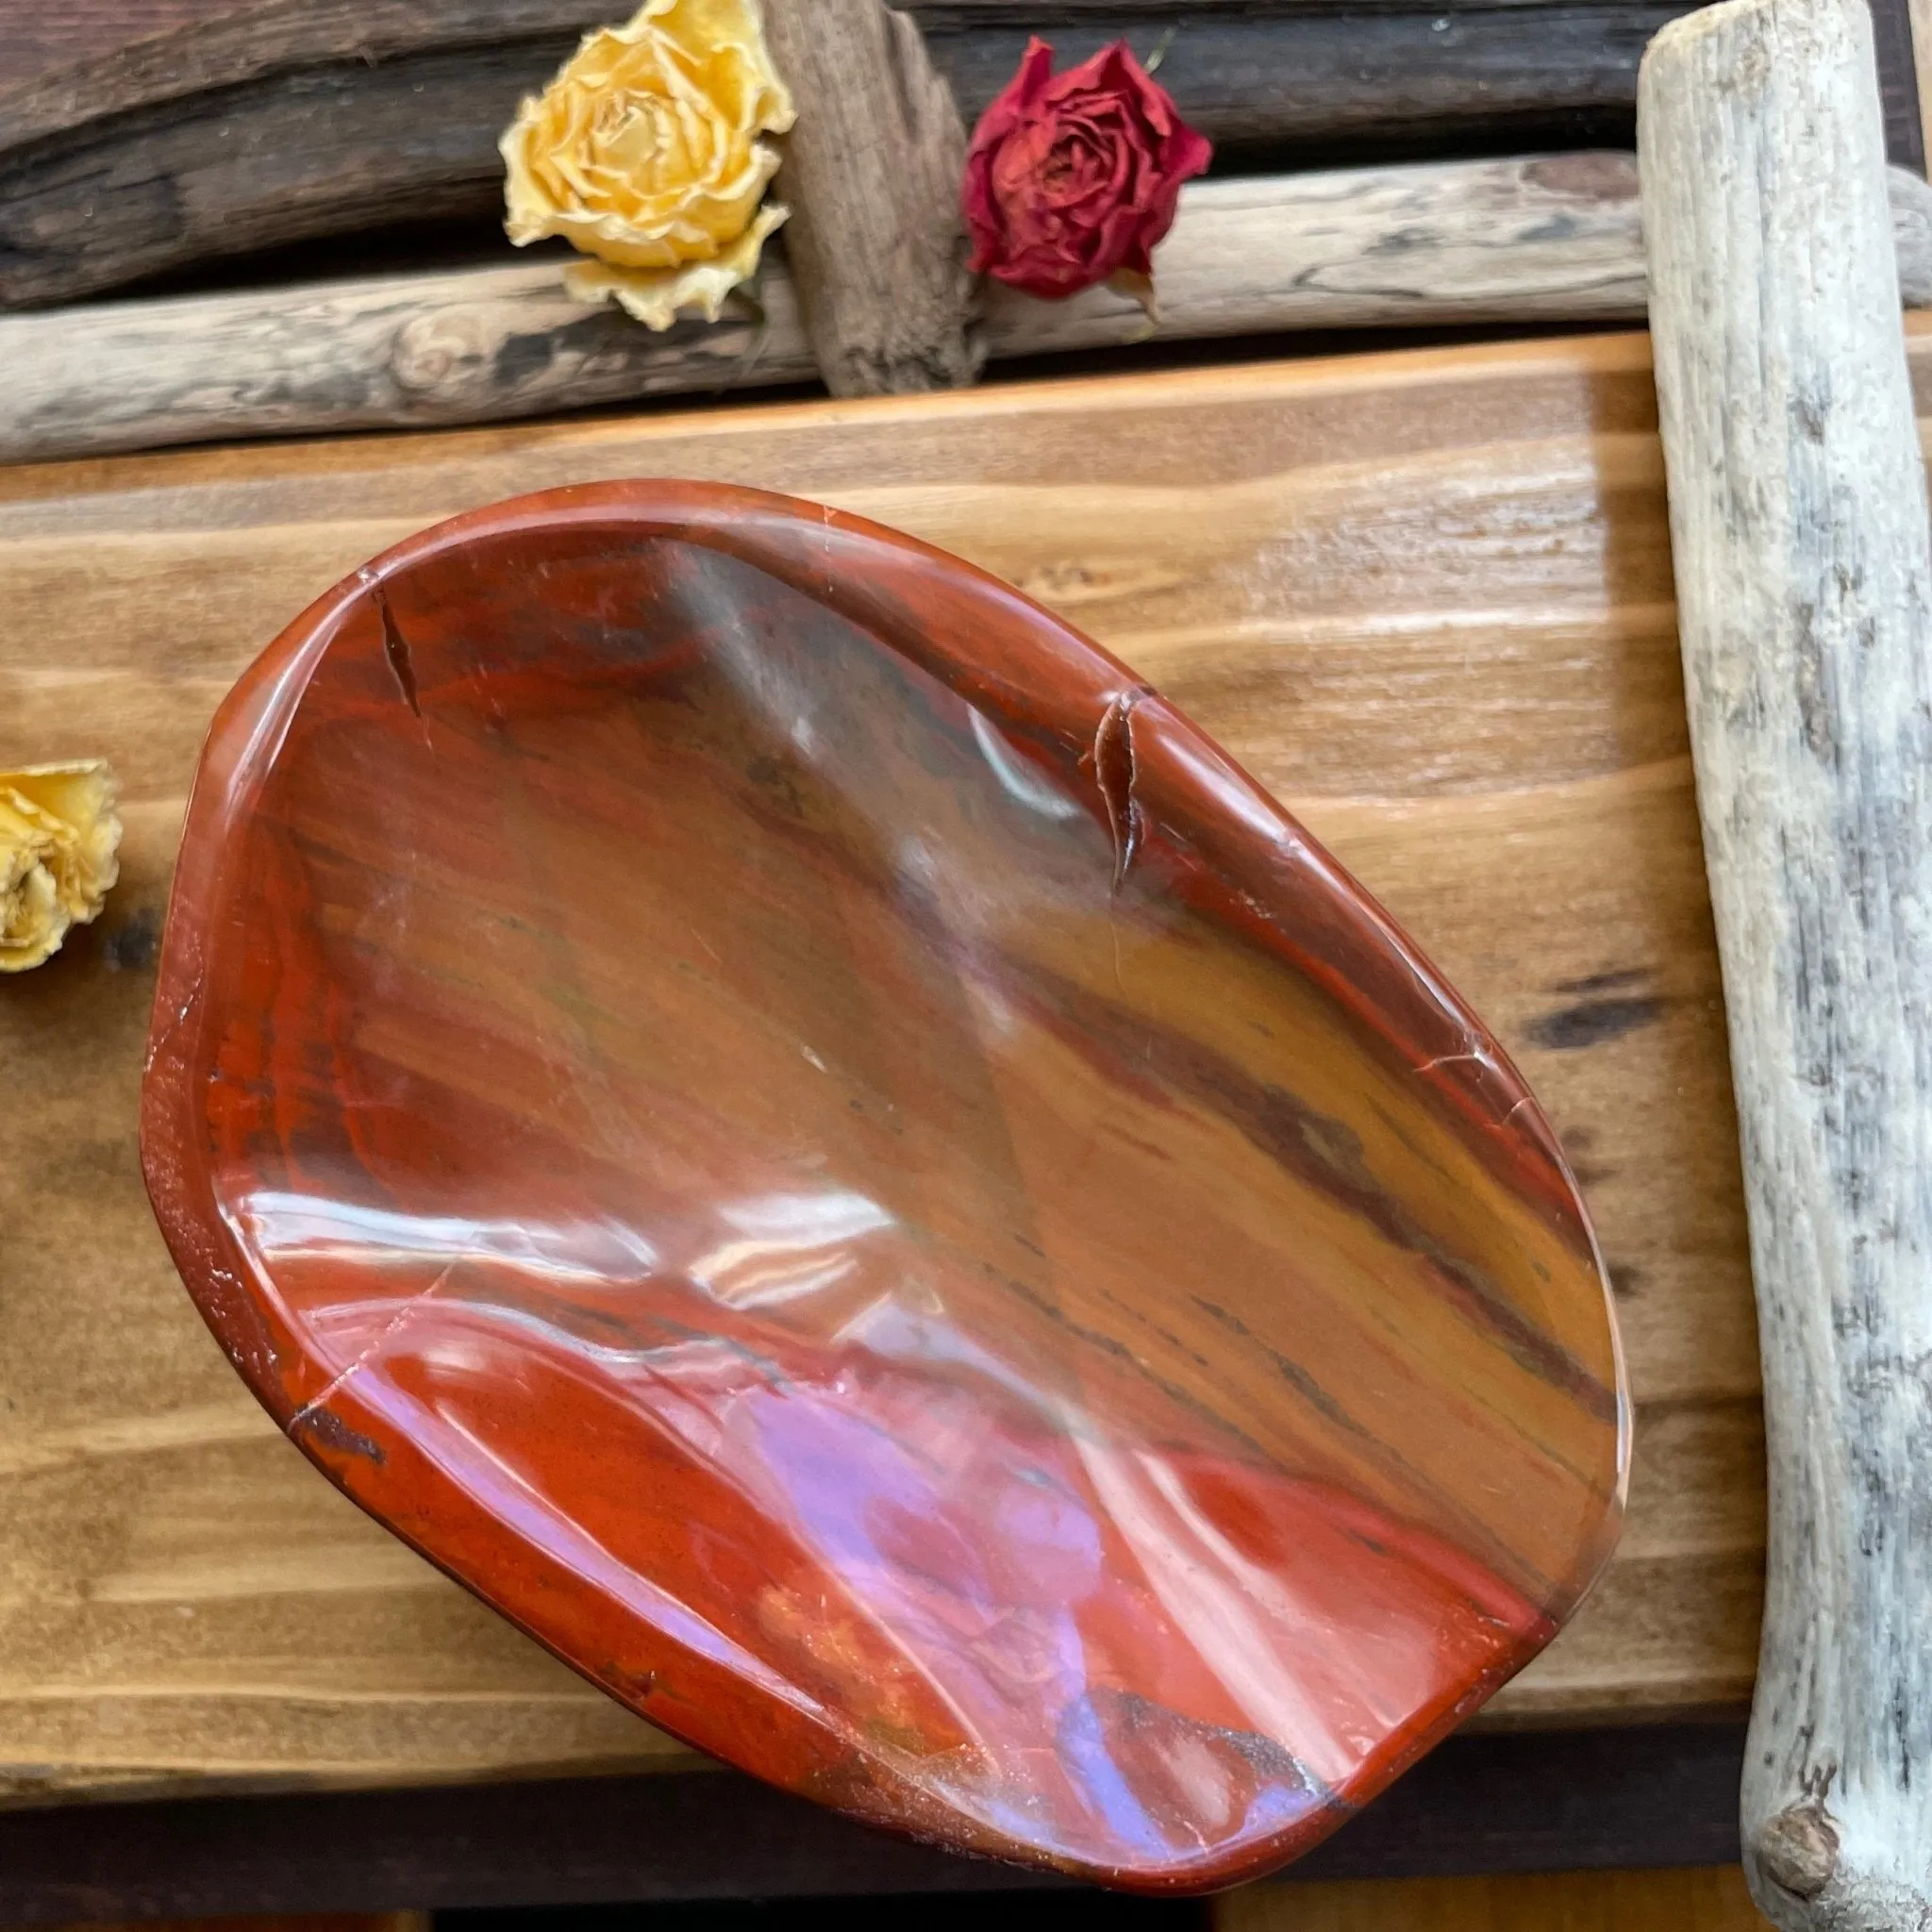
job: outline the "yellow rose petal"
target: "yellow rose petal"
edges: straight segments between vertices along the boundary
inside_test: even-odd
[[[756,0],[648,0],[629,24],[591,33],[541,96],[526,99],[500,144],[506,164],[506,230],[518,246],[553,235],[625,275],[599,279],[581,265],[571,271],[572,286],[618,295],[629,311],[661,328],[681,309],[715,316],[719,302],[755,269],[763,239],[784,216],[768,219],[758,207],[781,158],[759,135],[786,131],[796,118],[790,94],[772,67]]]
[[[633,268],[593,259],[572,263],[565,271],[566,291],[577,301],[615,300],[635,319],[657,330],[669,329],[680,314],[698,313],[708,323],[718,320],[724,300],[756,273],[765,238],[784,222],[790,210],[780,205],[762,207],[745,233],[715,258],[658,270]]]
[[[118,850],[123,827],[113,808],[119,786],[105,760],[0,770],[0,971],[21,971],[40,964],[58,947],[72,924],[92,921],[118,874]]]
[[[72,921],[60,905],[52,872],[44,862],[51,845],[32,819],[23,820],[5,794],[0,794],[0,972],[23,971],[42,963],[59,944]]]

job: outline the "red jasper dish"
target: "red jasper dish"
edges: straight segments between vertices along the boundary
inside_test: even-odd
[[[358,1504],[599,1685],[669,1732],[782,1787],[918,1838],[1143,1890],[1211,1889],[1282,1863],[1341,1822],[1544,1645],[1605,1563],[1620,1516],[1628,1424],[1613,1322],[1588,1220],[1545,1119],[1490,1036],[1362,890],[1189,721],[1093,644],[998,580],[910,539],[816,506],[725,487],[644,482],[558,491],[462,517],[404,543],[325,595],[270,647],[220,708],[196,782],[170,913],[143,1096],[142,1158],[156,1211],[185,1281],[238,1368],[296,1442]]]

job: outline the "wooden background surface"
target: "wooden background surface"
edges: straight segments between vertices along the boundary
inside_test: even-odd
[[[1740,1869],[1729,1868],[1251,1886],[1213,1899],[1206,1916],[1212,1932],[1765,1932],[1768,1925],[1750,1900]]]
[[[137,1172],[134,1108],[171,848],[205,721],[240,667],[304,604],[369,556],[425,523],[502,496],[574,480],[649,473],[739,479],[833,501],[958,550],[1043,598],[1143,672],[1295,808],[1409,927],[1517,1055],[1572,1153],[1613,1270],[1640,1415],[1632,1509],[1621,1555],[1575,1625],[1492,1706],[1492,1721],[1594,1719],[1740,1707],[1751,1685],[1761,1565],[1761,1457],[1754,1330],[1717,975],[1688,760],[1646,339],[1623,336],[986,389],[958,397],[790,406],[0,471],[0,761],[108,753],[127,780],[125,874],[105,918],[45,970],[0,986],[6,1143],[0,1177],[0,1794],[175,1785],[391,1781],[687,1760],[360,1517],[271,1429],[201,1328],[153,1229]],[[1932,397],[1932,322],[1909,320],[1922,409]]]
[[[1441,0],[1435,8],[1411,0],[1260,0],[1279,11],[1343,17],[1364,57],[1357,72],[1303,72],[1283,96],[1305,107],[1310,92],[1345,98],[1351,77],[1381,125],[1390,106],[1434,132],[1423,144],[1440,146],[1444,136],[1491,152],[1531,146],[1600,144],[1629,134],[1637,53],[1664,12],[1690,10],[1690,0]],[[238,10],[243,0],[0,0],[0,87],[90,58],[131,40]],[[1928,12],[1928,0],[1872,0],[1891,159],[1924,173],[1925,154],[1913,58],[1911,21]],[[1058,36],[1070,58],[1089,51],[1098,31],[1160,35],[1170,25],[1219,12],[1238,19],[1252,0],[1104,0],[1087,8],[1092,25]],[[1412,58],[1410,37],[1374,17],[1407,12],[1422,18],[1431,37],[1446,33],[1439,74]],[[960,12],[941,0],[911,0],[929,28],[944,33]],[[963,84],[984,88],[1004,75],[1018,52],[1015,44],[989,51],[1001,75],[961,74]],[[1015,21],[1049,16],[1067,0],[1014,0]],[[1483,128],[1500,111],[1534,134],[1511,139],[1506,125]],[[631,11],[631,0],[613,0],[606,13],[614,20]],[[1636,24],[1634,40],[1620,31],[1624,23]],[[1343,42],[1319,42],[1333,56]]]

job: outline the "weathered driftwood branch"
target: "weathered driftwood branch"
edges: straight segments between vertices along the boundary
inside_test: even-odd
[[[816,371],[789,279],[775,261],[763,285],[764,325],[739,319],[654,335],[608,308],[586,308],[562,293],[559,261],[552,260],[0,317],[0,458],[25,460],[234,437],[482,422],[578,407],[808,380]],[[1190,183],[1174,228],[1157,255],[1161,337],[1174,339],[1290,330],[1521,320],[1641,320],[1646,297],[1633,157],[1578,154]],[[1056,305],[994,287],[987,291],[984,336],[993,357],[1007,358],[1145,341],[1150,330],[1137,304],[1101,289]],[[1932,187],[1894,170],[1893,212],[1907,300],[1932,304]]]
[[[1642,189],[1681,633],[1706,849],[1724,971],[1759,1312],[1771,1483],[1769,1587],[1742,1800],[1745,1863],[1758,1905],[1788,1932],[1932,1926],[1932,555],[1925,483],[1900,330],[1870,25],[1862,0],[1728,0],[1660,34],[1645,64],[1639,104]]]
[[[494,217],[502,205],[497,140],[522,94],[541,87],[587,27],[611,16],[608,0],[258,0],[251,7],[112,51],[65,72],[0,89],[0,308],[63,302],[219,257],[401,221]],[[1080,0],[967,0],[920,7],[931,58],[969,125],[1012,73],[1030,29],[1047,30],[1069,60],[1123,32],[1144,54],[1174,27],[1159,75],[1188,118],[1230,154],[1300,165],[1473,139],[1527,148],[1627,136],[1641,46],[1685,0],[1528,0],[1515,6],[1417,5],[1363,12],[1344,0],[1256,7],[1237,0],[1185,0],[1151,10],[1138,0],[1098,9]]]
[[[969,340],[973,292],[959,204],[966,133],[947,83],[934,73],[919,29],[908,16],[873,0],[764,0],[765,27],[775,61],[802,109],[784,143],[785,159],[776,189],[791,210],[785,244],[801,317],[827,388],[836,395],[914,391],[968,385],[977,374],[980,357]]]

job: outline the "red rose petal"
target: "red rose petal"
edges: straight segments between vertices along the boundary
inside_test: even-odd
[[[1171,97],[1143,69],[1124,41],[1115,41],[1063,74],[1052,75],[1052,47],[1034,36],[1012,80],[979,119],[968,149],[961,207],[974,246],[971,268],[1039,296],[1065,297],[1125,269],[1143,275],[1151,271],[1151,252],[1173,225],[1182,182],[1207,170],[1212,144],[1182,121]]]

